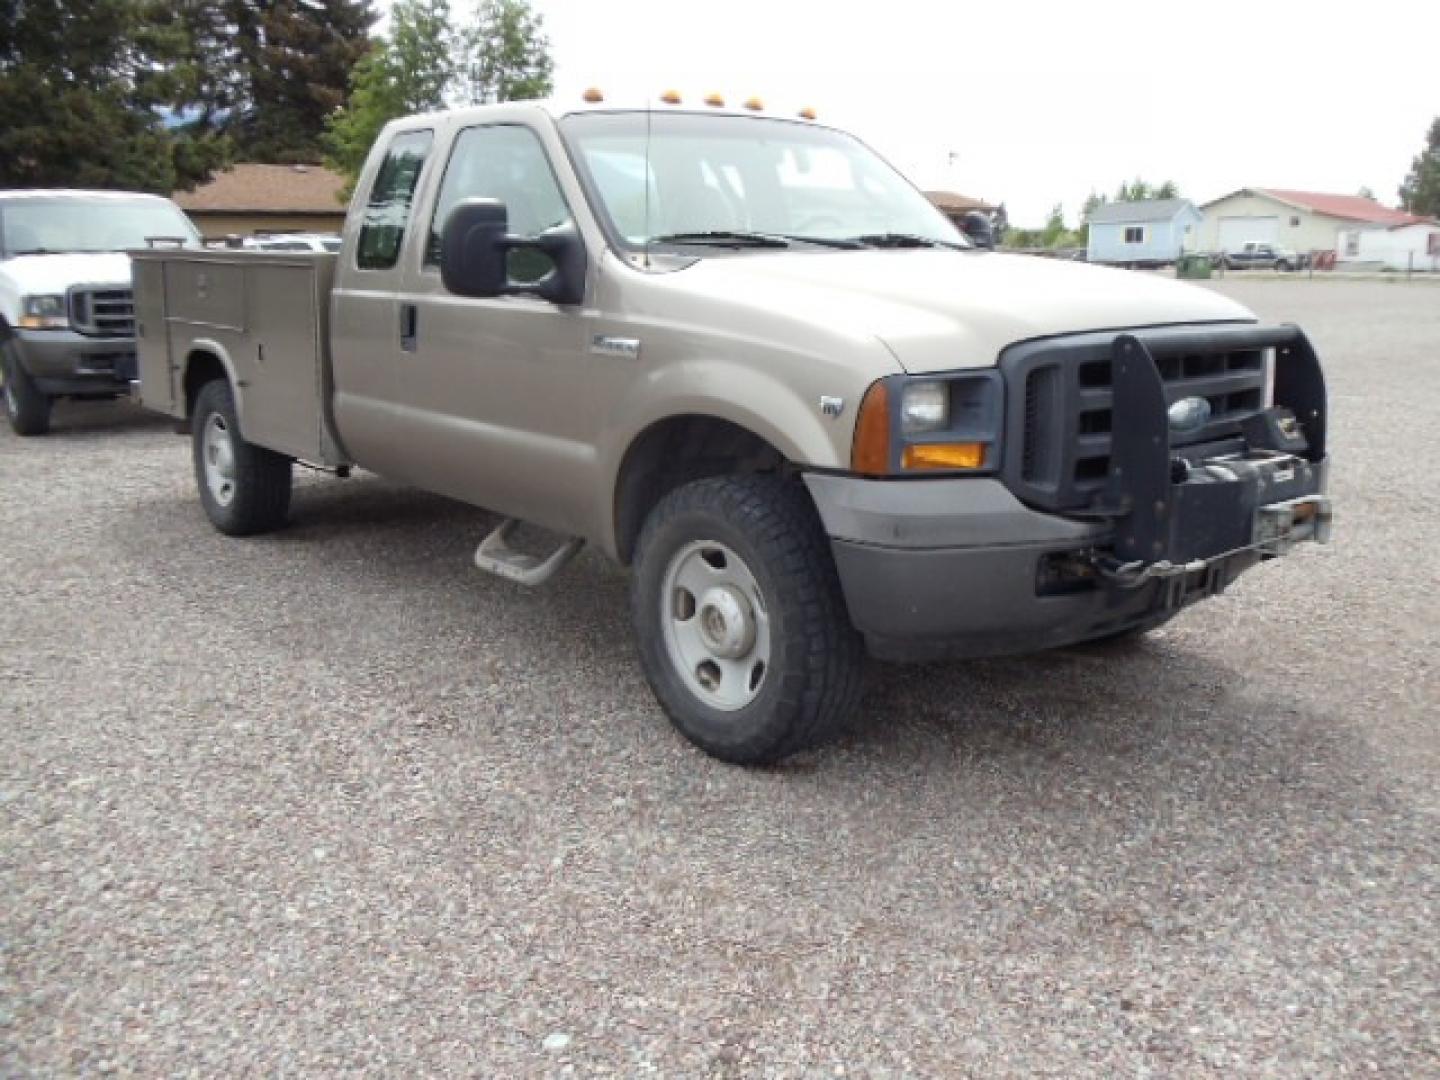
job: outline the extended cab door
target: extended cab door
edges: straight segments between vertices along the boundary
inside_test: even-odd
[[[378,161],[359,180],[365,202],[355,208],[347,221],[346,235],[332,297],[331,350],[334,379],[334,416],[347,451],[358,463],[382,473],[390,473],[395,444],[396,373],[402,250],[411,229],[417,191],[435,138],[431,129],[394,132]]]
[[[400,284],[400,319],[405,331],[398,343],[395,477],[477,505],[562,530],[579,530],[593,505],[595,414],[587,405],[590,378],[584,348],[587,319],[580,306],[566,307],[523,294],[484,299],[456,297],[443,288],[438,267],[441,228],[449,211],[463,198],[497,198],[508,206],[510,234],[532,236],[572,218],[541,136],[524,122],[502,122],[466,127],[456,132],[431,211],[412,242],[417,247]],[[551,268],[548,257],[532,250],[512,252],[509,275],[514,282],[539,280]]]

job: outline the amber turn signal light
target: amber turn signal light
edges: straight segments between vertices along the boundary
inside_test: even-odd
[[[902,466],[906,469],[978,469],[984,466],[987,444],[980,442],[964,442],[960,443],[942,443],[910,445],[905,447],[902,454]]]
[[[858,412],[852,445],[851,468],[858,474],[874,476],[886,475],[890,470],[890,412],[887,388],[885,382],[876,382],[867,390]]]

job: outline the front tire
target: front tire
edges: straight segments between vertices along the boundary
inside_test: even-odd
[[[46,434],[50,428],[52,399],[37,388],[29,375],[25,371],[13,342],[6,342],[0,349],[0,376],[3,380],[3,393],[6,416],[13,431],[20,436],[36,436]]]
[[[217,379],[205,385],[197,397],[191,422],[194,465],[201,502],[210,521],[220,532],[233,536],[253,535],[277,529],[285,522],[290,504],[292,477],[291,458],[246,442],[241,434],[229,381]]]
[[[809,496],[799,481],[764,475],[706,478],[671,491],[649,514],[638,542],[631,593],[632,615],[645,677],[672,723],[689,740],[718,759],[745,765],[769,764],[834,738],[858,703],[864,667],[863,641],[850,623],[829,545]]]

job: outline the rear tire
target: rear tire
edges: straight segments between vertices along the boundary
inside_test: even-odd
[[[858,703],[864,668],[864,647],[849,618],[827,538],[807,492],[799,482],[766,474],[701,479],[670,492],[649,514],[638,541],[631,592],[632,613],[643,671],[661,706],[681,734],[708,753],[724,761],[747,765],[769,764],[834,738]]]
[[[6,341],[0,348],[0,376],[3,380],[3,393],[6,416],[13,431],[20,436],[36,436],[46,434],[50,428],[52,399],[37,388],[32,379],[25,371],[13,342]]]
[[[246,442],[241,434],[230,384],[221,378],[205,385],[198,395],[192,417],[192,444],[197,486],[206,515],[220,532],[233,536],[246,536],[271,531],[283,525],[288,514],[292,482],[291,458]]]

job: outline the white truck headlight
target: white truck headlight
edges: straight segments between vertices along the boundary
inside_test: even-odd
[[[69,325],[65,297],[61,295],[35,295],[21,297],[21,310],[19,326],[25,329],[66,329]]]
[[[903,388],[901,403],[902,432],[906,434],[917,434],[945,429],[949,422],[949,388],[946,383],[938,381],[913,382]]]

